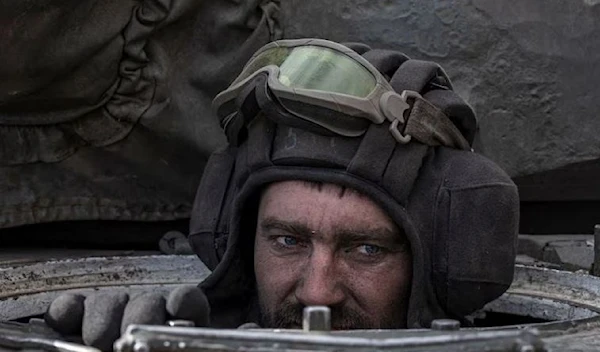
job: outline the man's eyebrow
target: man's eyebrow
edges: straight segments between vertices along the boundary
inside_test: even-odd
[[[365,227],[363,228],[354,228],[334,230],[334,236],[337,241],[350,242],[379,240],[391,243],[403,243],[407,241],[403,231],[394,231],[385,227]],[[309,227],[302,223],[295,221],[288,221],[272,217],[266,217],[260,224],[261,229],[266,230],[278,229],[300,236],[309,237],[314,234]]]
[[[311,231],[305,224],[295,221],[287,221],[272,217],[267,217],[261,221],[259,226],[260,226],[262,230],[269,230],[276,229],[283,230],[287,232],[292,233],[296,235],[309,237],[312,233]]]
[[[361,229],[358,228],[354,229],[344,229],[336,232],[336,236],[351,239],[371,238],[386,239],[392,238],[395,234],[391,231],[387,229],[383,228],[367,228]]]
[[[373,241],[375,240],[390,243],[402,243],[406,241],[406,239],[402,231],[393,231],[385,227],[367,227],[369,228],[345,229],[336,232],[335,235],[339,241],[348,242]]]

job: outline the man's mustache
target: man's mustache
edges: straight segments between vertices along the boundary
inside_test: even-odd
[[[263,323],[266,327],[287,329],[302,328],[302,320],[304,305],[297,303],[285,302],[270,314],[263,315]],[[331,326],[333,330],[371,329],[380,327],[365,316],[359,312],[347,306],[330,306],[331,312]]]

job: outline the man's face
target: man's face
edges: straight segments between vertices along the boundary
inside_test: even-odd
[[[271,184],[264,192],[260,202],[256,233],[254,258],[258,295],[264,326],[274,328],[300,328],[303,307],[310,305],[325,305],[331,308],[332,329],[402,328],[406,323],[406,312],[412,273],[412,260],[409,243],[399,228],[383,210],[367,197],[352,190],[331,184],[315,184],[302,181],[288,181]]]

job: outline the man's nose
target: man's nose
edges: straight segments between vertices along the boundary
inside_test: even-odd
[[[310,257],[307,262],[306,266],[303,270],[302,278],[296,288],[295,294],[298,301],[305,306],[314,305],[319,305],[334,306],[344,302],[345,295],[339,274],[336,266],[334,254],[324,250],[313,250]]]

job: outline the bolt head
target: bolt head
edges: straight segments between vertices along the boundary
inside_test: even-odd
[[[303,331],[330,331],[331,327],[330,308],[326,306],[309,306],[304,308],[303,315]]]
[[[144,342],[141,342],[139,341],[135,343],[133,347],[133,352],[149,352],[150,350],[149,346]]]
[[[169,320],[168,322],[167,320],[167,325],[173,327],[194,327],[195,325],[193,321],[187,320]]]
[[[450,319],[434,319],[431,324],[431,328],[432,330],[441,331],[456,331],[460,329],[460,322],[456,320]]]

